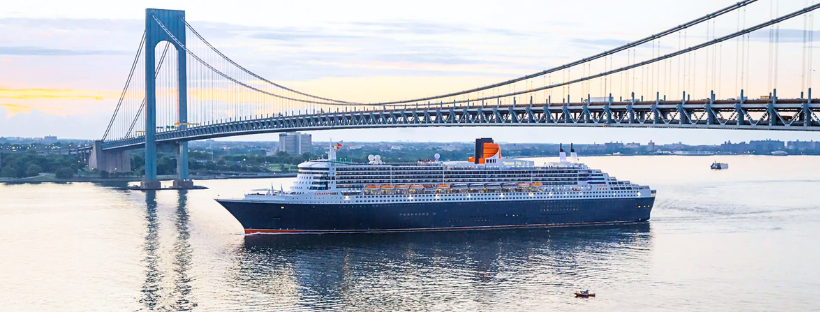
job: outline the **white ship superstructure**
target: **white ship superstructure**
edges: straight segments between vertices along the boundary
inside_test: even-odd
[[[602,198],[635,198],[655,196],[655,192],[646,186],[618,180],[599,170],[590,168],[579,162],[574,150],[569,160],[562,154],[560,161],[536,165],[534,161],[501,158],[500,149],[494,155],[487,155],[480,164],[475,161],[439,161],[438,157],[413,163],[383,163],[378,156],[370,157],[369,163],[350,163],[336,160],[335,150],[331,149],[327,159],[309,161],[299,165],[296,180],[287,192],[271,190],[246,194],[246,199],[260,201],[312,203],[350,203],[357,204],[482,201],[571,199]]]

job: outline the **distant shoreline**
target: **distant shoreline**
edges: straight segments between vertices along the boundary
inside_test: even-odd
[[[137,182],[142,181],[143,177],[114,177],[110,178],[90,177],[77,177],[69,179],[59,179],[52,177],[33,177],[31,178],[16,178],[12,179],[6,178],[0,178],[0,183],[17,184],[33,184],[53,182],[56,183],[83,182],[101,183],[112,182]],[[191,179],[196,180],[211,180],[234,179],[252,179],[275,178],[296,177],[296,173],[288,173],[284,174],[263,175],[247,176],[192,176]],[[174,176],[159,176],[159,181],[173,180]]]
[[[137,182],[142,181],[143,177],[112,177],[108,178],[92,177],[77,177],[69,179],[58,179],[52,175],[47,176],[20,178],[0,178],[0,183],[15,184],[32,184],[52,182],[57,183],[80,182],[102,183],[111,182]],[[579,155],[585,158],[592,157],[623,157],[646,156],[674,156],[697,157],[751,156],[782,157],[789,156],[820,156],[820,155],[810,155],[794,154],[782,155],[760,154],[648,154],[623,154],[619,155],[595,154],[589,155]],[[253,179],[276,178],[296,177],[297,173],[287,173],[283,174],[238,176],[192,176],[192,180],[211,180],[234,179]],[[547,156],[509,156],[504,158],[513,159],[556,157],[556,155],[551,155]],[[169,181],[174,179],[173,175],[158,176],[160,181]]]
[[[779,155],[763,154],[623,154],[619,155],[605,154],[582,154],[578,156],[585,158],[592,157],[623,157],[646,156],[673,156],[696,157],[707,157],[712,156],[716,157],[735,156],[759,156],[774,157],[797,156],[820,156],[820,155],[798,154]],[[504,156],[504,158],[512,159],[535,158],[541,158],[550,157],[557,158],[557,155],[551,155],[549,156]]]

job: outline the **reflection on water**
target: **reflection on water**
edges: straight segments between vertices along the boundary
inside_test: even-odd
[[[189,217],[187,205],[188,190],[178,190],[179,195],[178,206],[176,210],[176,217],[175,224],[178,235],[173,249],[175,254],[174,261],[174,271],[175,275],[174,282],[175,286],[173,294],[174,300],[174,310],[181,311],[188,311],[197,305],[190,301],[192,286],[190,285],[191,279],[188,275],[192,260],[192,249],[189,240],[190,234],[188,228]]]
[[[163,279],[167,273],[162,270],[162,262],[160,248],[160,225],[157,208],[157,191],[145,191],[145,218],[147,227],[144,246],[145,280],[142,287],[142,296],[139,301],[147,310],[165,310],[169,308],[175,311],[189,311],[198,305],[191,301],[192,286],[190,285],[192,280],[188,273],[192,265],[192,248],[189,242],[190,234],[188,229],[189,217],[187,205],[188,191],[181,189],[178,193],[178,199],[174,216],[174,231],[175,239],[172,250],[172,272],[173,288],[168,296],[170,300],[164,300],[164,296],[167,290],[163,288]]]
[[[312,309],[366,306],[374,310],[408,309],[412,310],[425,309],[455,301],[497,303],[512,303],[505,290],[515,288],[523,292],[561,292],[584,287],[606,287],[613,263],[631,262],[630,270],[643,270],[651,248],[650,224],[642,224],[600,227],[479,231],[338,235],[255,235],[245,237],[235,278],[241,289],[257,291],[282,300],[270,300],[267,304],[290,306],[295,302],[287,298],[298,298],[298,306]]]
[[[709,171],[710,157],[587,157],[585,161],[614,175],[657,188],[658,198],[649,224],[625,226],[459,232],[400,233],[372,235],[242,236],[242,226],[213,199],[219,196],[240,196],[246,190],[283,183],[287,186],[292,179],[197,181],[208,190],[142,192],[122,189],[123,184],[66,183],[0,184],[0,311],[101,311],[236,310],[291,311],[295,310],[454,311],[581,311],[684,310],[737,311],[743,309],[805,311],[820,308],[820,249],[815,248],[820,231],[820,208],[813,196],[820,185],[820,162],[817,157],[771,157],[723,156],[718,160],[730,163],[732,169],[719,172]],[[593,300],[576,300],[571,291],[588,288],[599,295]],[[714,296],[731,288],[732,296]]]
[[[145,197],[146,209],[145,218],[147,226],[147,230],[144,247],[145,257],[143,261],[145,262],[146,272],[145,280],[142,287],[142,298],[139,300],[150,310],[154,310],[161,298],[161,284],[163,275],[160,270],[159,239],[159,227],[157,213],[156,191],[145,191]]]

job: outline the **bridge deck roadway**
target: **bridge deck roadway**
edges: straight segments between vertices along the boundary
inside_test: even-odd
[[[820,131],[820,119],[814,112],[820,109],[820,99],[790,99],[762,100],[719,100],[700,99],[688,101],[632,101],[555,104],[545,104],[481,106],[477,105],[455,107],[444,105],[403,106],[377,110],[364,109],[352,111],[318,112],[306,114],[250,117],[241,120],[225,121],[167,131],[158,130],[157,142],[175,142],[264,133],[340,129],[418,127],[525,126],[592,127],[626,127],[763,130]],[[106,141],[103,145],[104,150],[141,148],[144,144],[144,136],[138,136]]]

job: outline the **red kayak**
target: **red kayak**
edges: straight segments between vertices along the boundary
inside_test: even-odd
[[[576,297],[588,298],[589,297],[595,297],[595,294],[593,293],[586,293],[580,292],[576,292],[574,293]]]

